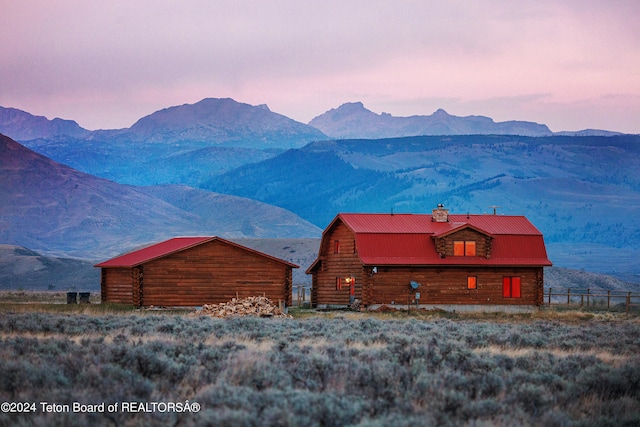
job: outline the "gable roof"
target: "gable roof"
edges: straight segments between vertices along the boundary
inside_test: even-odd
[[[460,215],[450,214],[447,222],[432,222],[432,215],[422,214],[364,214],[342,213],[336,216],[323,234],[323,238],[337,224],[342,223],[354,233],[358,256],[364,265],[376,266],[380,265],[443,266],[469,265],[467,266],[548,266],[552,265],[547,256],[542,234],[525,216],[483,215]],[[492,238],[492,249],[490,258],[482,257],[452,257],[441,258],[435,247],[435,238],[444,237],[466,228],[472,229]],[[317,261],[307,270],[308,274],[317,265]]]
[[[208,237],[176,237],[115,257],[95,265],[95,267],[106,268],[124,267],[127,268],[135,267],[160,258],[212,241],[217,241],[250,252],[286,265],[296,269],[300,266],[289,262],[227,240],[221,238],[216,236]]]
[[[470,229],[476,231],[489,237],[493,237],[491,234],[475,226],[468,223],[452,223],[449,229],[440,230],[437,232],[433,233],[433,237],[442,238],[454,233],[455,233],[464,229]]]

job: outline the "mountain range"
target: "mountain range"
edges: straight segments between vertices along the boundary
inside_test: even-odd
[[[351,138],[372,139],[427,135],[464,135],[477,134],[540,136],[549,136],[553,134],[547,126],[531,122],[517,121],[495,122],[490,118],[482,116],[474,116],[460,117],[451,115],[442,109],[439,109],[431,115],[417,115],[409,117],[396,117],[387,113],[377,114],[365,108],[361,102],[343,104],[336,109],[332,109],[315,118],[308,123],[333,138]]]
[[[124,129],[91,131],[81,128],[75,121],[58,119],[50,120],[11,108],[0,107],[0,132],[11,137],[26,146],[54,160],[90,174],[125,184],[140,185],[175,184],[197,186],[210,175],[224,173],[243,165],[265,160],[292,148],[300,148],[310,142],[339,138],[373,139],[422,135],[498,135],[547,136],[554,135],[546,125],[521,121],[494,122],[491,118],[480,116],[461,117],[450,115],[441,109],[429,116],[395,117],[385,113],[379,115],[368,110],[360,102],[348,103],[314,118],[306,125],[270,111],[266,105],[254,106],[229,99],[206,98],[197,103],[171,107],[157,111],[142,118],[129,128]],[[583,130],[575,132],[559,132],[555,135],[586,136],[610,136],[618,133],[601,130]]]
[[[87,259],[97,259],[118,254],[142,243],[161,240],[178,235],[217,235],[225,237],[315,237],[320,233],[320,229],[284,209],[230,195],[217,194],[182,186],[166,186],[150,188],[128,186],[89,175],[53,161],[24,147],[4,135],[0,136],[0,242],[20,246],[47,253]]]
[[[468,136],[429,136],[368,140],[344,140],[316,142],[257,163],[246,165],[221,175],[213,176],[201,186],[212,191],[239,195],[283,207],[322,227],[326,226],[337,212],[392,212],[425,213],[441,202],[453,212],[492,213],[494,204],[499,214],[525,215],[543,232],[552,261],[566,267],[590,269],[597,272],[616,272],[630,278],[640,270],[637,258],[640,254],[640,177],[634,172],[640,170],[640,137],[628,135],[605,137],[537,137],[472,135]]]
[[[167,108],[142,118],[118,135],[128,141],[152,143],[202,143],[207,145],[226,146],[263,149],[268,148],[293,148],[302,146],[311,141],[326,138],[324,134],[318,130],[271,111],[266,105],[252,106],[248,104],[240,103],[228,98],[224,99],[207,98],[197,103]]]
[[[321,131],[273,112],[265,105],[253,106],[228,99],[214,99],[208,98],[197,103],[167,108],[143,117],[128,129],[89,131],[81,128],[71,121],[63,121],[74,124],[64,127],[55,127],[52,120],[48,127],[42,123],[43,118],[15,110],[0,107],[0,132],[20,142],[24,145],[54,160],[90,174],[123,183],[137,185],[176,184],[194,185],[212,172],[222,173],[243,164],[269,158],[290,148],[298,148],[311,141],[328,139]],[[11,119],[20,115],[21,120]]]
[[[317,237],[337,212],[427,212],[442,202],[453,212],[492,213],[494,204],[498,214],[524,214],[544,233],[551,259],[558,266],[616,274],[630,280],[638,280],[640,247],[640,177],[640,136],[595,130],[553,133],[544,125],[530,122],[498,122],[483,116],[455,117],[440,109],[430,116],[397,117],[369,112],[361,103],[346,104],[317,117],[308,126],[272,112],[265,106],[253,106],[228,99],[206,99],[198,103],[168,108],[144,117],[128,129],[88,131],[68,120],[63,127],[12,109],[11,114],[0,114],[0,129],[21,136],[20,144],[3,137],[0,243],[19,245],[48,254],[97,259],[129,249],[136,245],[180,234],[216,234],[226,237]]]
[[[11,135],[15,140],[30,140],[40,138],[50,138],[59,136],[78,137],[82,137],[87,135],[91,132],[82,128],[74,121],[57,118],[50,120],[42,116],[36,116],[21,110],[13,108],[0,107],[0,133],[7,135]]]

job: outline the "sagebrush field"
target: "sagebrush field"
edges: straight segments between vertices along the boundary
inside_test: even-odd
[[[299,312],[295,320],[248,318],[218,319],[186,314],[116,312],[103,314],[61,313],[42,311],[19,312],[5,308],[0,313],[0,402],[36,402],[36,413],[0,413],[0,425],[85,425],[346,426],[394,426],[437,425],[502,426],[525,425],[556,426],[613,426],[640,425],[640,322],[637,317],[608,314],[545,314],[522,316],[457,316]],[[45,412],[40,401],[61,405],[136,402],[188,402],[200,404],[199,413],[166,411],[146,412]]]

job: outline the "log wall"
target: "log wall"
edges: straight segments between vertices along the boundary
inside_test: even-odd
[[[318,268],[313,279],[314,290],[312,295],[315,297],[314,304],[333,305],[348,305],[350,301],[350,287],[344,284],[341,290],[336,289],[336,277],[345,278],[351,275],[355,280],[355,298],[362,300],[363,279],[364,277],[363,268],[356,251],[354,234],[343,224],[339,222],[329,233],[325,235],[321,244],[321,264]],[[339,253],[334,253],[335,241],[339,241]]]
[[[133,273],[131,268],[101,268],[101,298],[102,302],[106,302],[126,304],[134,304],[133,297]]]
[[[281,301],[291,305],[291,292],[292,270],[289,266],[254,253],[219,241],[212,241],[144,264],[141,305],[148,306],[199,306],[204,304],[226,302],[237,296],[241,298],[252,296],[264,295],[277,303]]]
[[[445,268],[431,267],[378,267],[378,273],[372,277],[373,291],[372,304],[405,304],[409,301],[414,302],[409,281],[415,281],[421,284],[418,290],[421,304],[463,304],[486,305],[541,305],[543,293],[542,272],[542,267],[528,268],[493,267],[485,268],[449,267]],[[504,276],[517,276],[521,278],[521,298],[502,298],[502,285]],[[467,289],[467,276],[477,276],[477,289]]]

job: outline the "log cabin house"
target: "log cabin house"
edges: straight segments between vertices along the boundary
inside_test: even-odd
[[[342,213],[337,215],[323,233],[318,257],[305,273],[312,275],[312,304],[319,308],[346,307],[356,299],[372,310],[385,304],[405,308],[413,306],[429,309],[492,311],[529,311],[543,303],[543,267],[551,266],[541,232],[523,216],[451,214],[440,204],[431,214],[372,214]]]
[[[218,237],[176,237],[105,261],[94,266],[101,269],[101,302],[131,304],[138,306],[200,306],[204,304],[226,302],[237,296],[241,298],[264,295],[276,303],[282,302],[291,305],[292,293],[292,269],[300,266]]]

